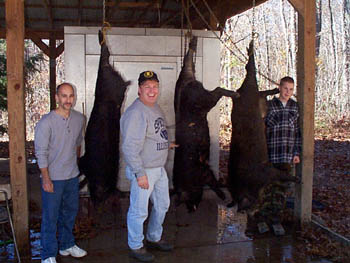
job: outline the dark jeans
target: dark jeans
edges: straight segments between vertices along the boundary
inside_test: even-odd
[[[78,177],[67,180],[60,180],[52,181],[54,186],[54,193],[45,192],[42,188],[42,212],[41,235],[41,240],[42,250],[41,257],[43,260],[50,257],[56,257],[58,249],[64,250],[75,245],[74,237],[72,232],[79,206],[79,181]],[[58,231],[58,241],[56,236]]]

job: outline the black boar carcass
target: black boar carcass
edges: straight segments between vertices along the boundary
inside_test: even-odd
[[[280,181],[296,181],[297,178],[272,167],[268,160],[268,156],[265,131],[265,126],[263,118],[266,116],[266,96],[278,93],[278,89],[259,92],[257,82],[254,56],[253,51],[253,44],[251,43],[248,50],[249,60],[246,66],[247,73],[244,82],[237,91],[241,96],[233,100],[233,106],[231,115],[232,129],[229,163],[228,168],[229,172],[228,179],[228,188],[232,197],[232,202],[227,206],[231,207],[238,203],[238,210],[245,210],[251,208],[257,201],[260,190],[273,182]]]
[[[203,186],[208,185],[221,199],[225,199],[225,195],[219,187],[220,185],[209,165],[210,146],[209,127],[208,128],[207,114],[216,104],[222,96],[234,97],[239,96],[234,92],[217,87],[214,91],[209,91],[204,88],[201,82],[197,81],[195,77],[195,69],[193,61],[193,55],[196,50],[197,42],[197,38],[193,37],[189,45],[189,49],[184,59],[182,70],[176,83],[174,105],[175,110],[176,130],[175,136],[176,142],[179,146],[175,151],[173,174],[174,189],[178,196],[178,202],[185,202],[189,211],[194,211],[198,206],[202,198],[203,190]]]
[[[92,201],[95,205],[100,203],[107,199],[116,189],[117,180],[119,165],[119,141],[120,131],[119,124],[121,113],[121,107],[124,100],[124,96],[127,86],[131,83],[123,80],[122,76],[116,71],[112,67],[109,62],[110,54],[102,34],[99,30],[99,41],[101,45],[101,52],[97,79],[95,91],[95,99],[93,107],[86,131],[85,138],[85,152],[84,156],[80,158],[79,163],[80,172],[86,176]]]

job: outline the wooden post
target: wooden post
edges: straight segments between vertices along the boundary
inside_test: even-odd
[[[56,94],[56,37],[53,35],[51,35],[49,41],[49,72],[50,80],[49,84],[50,96],[50,110],[52,110],[56,108],[55,94]]]
[[[29,251],[29,241],[28,220],[29,216],[28,209],[28,197],[27,180],[26,165],[25,136],[26,132],[25,127],[25,109],[24,74],[23,70],[24,60],[24,0],[12,0],[10,1],[5,1],[7,56],[7,79],[8,81],[7,88],[9,131],[9,142],[10,164],[11,184],[13,207],[13,218],[15,231],[19,249],[22,254],[27,254]]]
[[[298,13],[298,43],[297,66],[297,95],[300,108],[300,117],[302,137],[302,144],[301,163],[297,167],[297,175],[302,175],[301,184],[296,186],[295,205],[295,216],[299,219],[301,224],[303,224],[311,221],[312,207],[312,200],[314,152],[314,127],[315,81],[315,50],[316,28],[316,5],[314,0],[292,0],[296,3],[302,1],[296,6],[303,11]]]

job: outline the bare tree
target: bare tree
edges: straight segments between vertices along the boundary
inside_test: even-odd
[[[350,94],[350,1],[348,0],[344,0],[343,3],[343,17],[344,37],[344,66],[345,78],[346,94]],[[350,96],[347,96],[346,105],[345,110],[349,110],[350,106]]]

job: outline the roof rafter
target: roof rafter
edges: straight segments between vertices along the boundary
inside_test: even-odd
[[[47,11],[48,15],[48,21],[50,25],[51,28],[55,27],[53,25],[53,18],[51,4],[51,0],[42,0],[43,2],[43,4]]]

